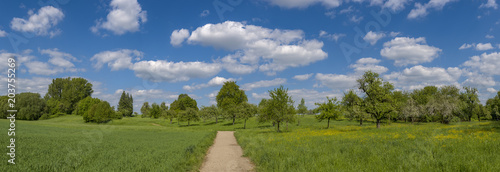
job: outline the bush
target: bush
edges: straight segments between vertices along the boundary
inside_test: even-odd
[[[117,114],[109,104],[107,101],[102,101],[97,104],[94,104],[89,110],[87,114],[83,116],[83,117],[85,121],[86,122],[105,123],[110,121],[113,119],[118,119],[118,118]]]

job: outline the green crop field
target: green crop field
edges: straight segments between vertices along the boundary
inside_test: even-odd
[[[245,153],[255,164],[258,171],[500,171],[500,124],[492,121],[454,123],[447,125],[436,123],[396,123],[386,124],[377,130],[373,122],[365,122],[364,126],[360,126],[354,121],[332,121],[329,129],[325,129],[327,122],[319,122],[312,116],[299,117],[300,127],[296,124],[282,125],[284,132],[278,133],[270,123],[259,124],[252,117],[247,123],[247,129],[243,129],[243,122],[238,120],[235,126],[228,120],[216,124],[212,121],[192,122],[190,127],[185,122],[169,124],[169,120],[132,117],[116,120],[106,124],[96,124],[84,123],[81,117],[69,115],[48,120],[30,121],[16,121],[16,166],[9,165],[5,162],[1,164],[0,171],[194,171],[198,170],[209,147],[213,142],[217,130],[236,130],[236,136]],[[9,144],[5,134],[0,137],[0,144],[5,146]],[[0,120],[1,129],[7,131],[8,120]]]
[[[170,128],[154,125],[153,121],[163,121],[157,120],[135,118],[119,120],[113,123],[101,125],[84,123],[81,116],[65,116],[49,120],[33,121],[16,121],[16,165],[7,165],[6,159],[8,155],[3,154],[5,160],[0,167],[0,171],[186,171],[198,169],[208,148],[212,143],[215,136],[215,130],[194,130],[175,128]],[[0,139],[0,143],[6,152],[5,146],[9,145],[7,135],[3,134]],[[9,124],[7,120],[0,120],[1,131],[6,131]]]

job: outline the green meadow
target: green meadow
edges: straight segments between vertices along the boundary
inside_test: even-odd
[[[325,129],[327,122],[319,122],[312,116],[298,117],[300,124],[283,124],[283,132],[278,133],[270,123],[258,124],[253,117],[247,123],[247,129],[243,129],[243,121],[239,121],[233,126],[229,119],[216,124],[212,121],[192,122],[190,126],[185,122],[170,124],[170,120],[132,117],[112,121],[106,124],[84,123],[81,116],[70,115],[47,120],[31,121],[16,121],[16,165],[7,165],[7,155],[3,155],[0,171],[197,171],[218,130],[236,130],[237,140],[244,150],[244,154],[250,158],[256,166],[256,171],[500,171],[500,124],[494,121],[453,123],[448,125],[436,123],[385,123],[378,130],[373,122],[365,122],[362,127],[355,121],[340,120],[330,122],[330,129]],[[7,135],[3,133],[0,137],[0,144],[5,147],[9,144]],[[7,131],[9,122],[2,118],[0,122],[0,130]],[[4,147],[4,152],[9,151]]]

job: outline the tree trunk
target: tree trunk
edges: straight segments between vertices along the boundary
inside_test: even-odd
[[[478,113],[478,119],[479,123],[481,120],[480,119],[480,115]]]
[[[330,117],[329,119],[328,117],[327,130],[329,127]]]
[[[280,122],[277,122],[277,131],[280,132],[279,127]]]
[[[247,119],[245,119],[244,122],[244,129],[246,129],[246,123]]]
[[[218,123],[218,118],[216,117],[215,125],[216,124]]]
[[[286,131],[288,131],[288,124],[289,122],[287,120],[286,127]]]
[[[361,117],[360,121],[360,125],[361,127],[363,123],[363,119]]]
[[[190,120],[188,120],[188,127],[190,124]]]
[[[170,120],[170,124],[172,124],[173,119],[171,117]]]
[[[233,117],[233,126],[235,123],[235,117]]]
[[[380,121],[381,120],[377,119],[376,124],[377,124],[377,128],[380,128]]]
[[[298,121],[297,127],[298,126],[300,125],[300,119],[298,118],[297,122]]]

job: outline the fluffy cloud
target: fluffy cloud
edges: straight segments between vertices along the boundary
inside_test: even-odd
[[[40,50],[41,55],[42,54],[45,54],[50,56],[50,58],[48,62],[59,67],[68,68],[72,68],[76,66],[70,61],[77,61],[77,58],[68,53],[61,52],[56,48],[52,49],[46,49]]]
[[[393,72],[390,74],[383,76],[385,80],[395,84],[396,87],[400,87],[406,90],[411,90],[421,88],[425,86],[432,85],[440,86],[441,85],[458,85],[458,80],[462,75],[462,70],[456,67],[451,67],[446,69],[437,67],[426,67],[419,65],[413,67],[404,69],[402,72]]]
[[[466,66],[479,71],[486,74],[493,75],[500,75],[500,69],[499,71],[500,65],[500,53],[498,52],[494,52],[489,54],[485,53],[482,54],[478,56],[474,56],[472,57],[467,61],[463,63],[463,66]]]
[[[475,47],[475,44],[469,44],[465,43],[459,47],[459,50],[467,49],[470,48]]]
[[[29,14],[28,20],[20,18],[14,18],[11,22],[11,29],[22,32],[30,32],[35,34],[43,36],[47,35],[54,36],[60,33],[60,30],[56,29],[51,29],[55,26],[64,18],[64,14],[61,10],[51,6],[46,6],[39,9],[37,13],[33,13],[35,12],[31,10],[27,13]]]
[[[249,91],[256,88],[268,87],[277,86],[285,84],[287,80],[284,78],[276,78],[272,80],[263,80],[251,83],[247,83],[242,85],[242,89],[246,91]]]
[[[327,57],[327,53],[322,50],[323,42],[316,40],[308,40],[304,39],[304,33],[300,30],[290,30],[270,29],[252,25],[247,25],[241,22],[227,21],[223,23],[213,24],[207,24],[194,30],[186,41],[191,44],[199,44],[205,46],[211,46],[217,49],[223,49],[236,52],[227,56],[221,60],[230,62],[229,65],[224,65],[227,70],[232,73],[246,73],[251,72],[258,68],[259,70],[271,75],[290,67],[296,67],[308,65],[317,61],[323,60]],[[236,70],[231,70],[232,66],[236,66],[243,63],[244,72],[239,72]]]
[[[339,89],[341,90],[355,88],[357,84],[357,80],[356,76],[343,75],[339,74],[327,74],[317,73],[315,77],[316,80],[320,81],[321,85],[321,86],[325,86],[332,89]]]
[[[420,3],[415,3],[415,8],[411,10],[407,17],[409,19],[413,19],[420,18],[424,17],[428,15],[428,11],[429,9],[442,10],[443,7],[447,4],[456,0],[430,0],[429,2],[423,5]]]
[[[483,44],[484,43],[478,43],[476,46],[476,50],[483,51],[493,49],[493,45],[492,47],[491,43],[487,43]]]
[[[178,30],[174,30],[171,35],[170,37],[171,41],[170,40],[171,45],[176,46],[180,46],[185,40],[185,39],[189,37],[189,31],[186,29],[182,29]]]
[[[212,76],[220,72],[221,68],[219,64],[212,63],[198,62],[173,62],[162,60],[155,61],[141,61],[134,64],[131,68],[135,73],[136,76],[145,79],[155,82],[160,82],[165,81],[170,82],[187,81],[193,78],[204,78]]]
[[[408,0],[388,0],[384,3],[383,7],[390,9],[393,11],[398,11],[404,9],[406,4],[410,1]]]
[[[36,56],[32,55],[32,50],[28,49],[23,51],[20,53],[11,53],[4,51],[0,51],[0,60],[7,61],[8,58],[15,57],[16,59],[16,65],[19,70],[22,66],[26,66],[30,74],[39,75],[52,75],[64,72],[74,72],[81,71],[85,70],[76,68],[73,62],[78,61],[75,57],[70,54],[62,52],[55,48],[56,49],[43,49],[39,50],[40,54],[49,56],[48,62],[38,61]],[[8,67],[6,62],[4,65],[0,65],[0,70],[5,71]],[[22,70],[26,69],[22,68]]]
[[[135,0],[112,0],[110,4],[112,8],[107,16],[107,18],[104,22],[103,19],[98,20],[95,26],[91,27],[91,31],[98,34],[99,29],[105,29],[110,31],[117,35],[121,35],[127,32],[135,32],[139,31],[140,24],[147,22],[147,12],[142,10],[141,5]]]
[[[375,72],[380,74],[384,73],[388,71],[388,68],[387,68],[383,66],[379,66],[378,63],[380,63],[381,60],[376,59],[369,57],[367,58],[362,58],[358,60],[357,60],[355,64],[350,65],[350,68],[353,68],[356,74],[358,75],[362,75],[364,72],[369,71]]]
[[[91,61],[95,61],[93,65],[94,67],[95,68],[100,69],[105,64],[106,64],[110,67],[112,71],[123,69],[126,69],[132,67],[132,59],[137,60],[138,60],[143,57],[143,53],[137,50],[121,49],[122,50],[112,51],[104,51],[94,55],[91,59]]]
[[[494,77],[488,76],[473,72],[469,72],[465,74],[469,76],[468,77],[462,84],[462,85],[475,87],[478,88],[482,88],[494,86],[496,85],[496,83],[493,78]]]
[[[0,31],[0,37],[5,37],[7,34],[5,31],[1,30]]]
[[[497,90],[493,88],[487,88],[487,91],[490,93],[497,93]]]
[[[52,75],[63,72],[64,71],[60,68],[54,68],[47,63],[42,62],[38,61],[31,61],[33,62],[29,62],[25,65],[28,67],[29,71],[30,74],[43,75]]]
[[[497,9],[498,7],[498,3],[497,5],[496,0],[487,0],[487,3],[482,3],[480,6],[480,8],[490,8]]]
[[[470,48],[474,48],[479,51],[484,51],[492,49],[494,49],[494,48],[491,43],[477,43],[479,44],[474,43],[470,44],[464,43],[463,45],[459,47],[459,50],[469,49]]]
[[[437,58],[439,54],[442,50],[438,48],[432,46],[426,45],[425,38],[421,37],[417,38],[401,37],[397,37],[392,40],[388,42],[384,43],[384,48],[380,51],[381,56],[391,60],[395,60],[395,65],[400,66],[405,66],[411,64],[418,64],[426,62],[430,62],[436,58]]]
[[[163,60],[139,61],[143,57],[143,53],[136,50],[123,49],[115,51],[106,51],[98,53],[91,58],[91,61],[95,61],[93,67],[99,70],[105,63],[110,67],[112,71],[116,70],[127,69],[133,70],[137,77],[149,80],[155,82],[164,82],[162,81],[171,82],[186,81],[192,78],[204,78],[212,76],[220,72],[222,66],[218,63],[208,63],[196,61],[197,62],[174,62]],[[137,61],[134,63],[131,61]]]
[[[187,91],[191,91],[199,89],[208,87],[221,86],[226,82],[229,81],[235,81],[235,79],[231,78],[226,78],[217,76],[213,78],[207,83],[201,84],[186,85],[182,88]]]
[[[22,66],[24,65],[24,63],[28,62],[35,58],[35,57],[31,55],[31,53],[32,51],[28,49],[29,50],[24,50],[23,52],[19,53],[10,53],[4,50],[0,50],[0,61],[7,62],[8,60],[8,58],[15,58],[16,60],[16,65],[18,69]],[[8,63],[2,63],[4,64],[0,64],[0,72],[6,74],[7,72],[8,67],[9,69]]]
[[[293,79],[301,81],[307,80],[313,75],[315,74],[311,73],[310,74],[296,75],[293,77]]]
[[[346,34],[338,34],[340,33],[329,34],[328,32],[321,30],[319,34],[319,37],[323,38],[327,38],[327,39],[336,41],[336,42],[341,38],[346,36]]]
[[[363,41],[364,40],[368,42],[372,45],[375,45],[378,40],[386,36],[385,34],[381,32],[379,33],[371,31],[370,31],[363,37]]]
[[[342,0],[266,0],[273,5],[279,6],[279,7],[291,9],[292,8],[299,8],[301,9],[306,8],[313,5],[320,4],[325,7],[328,8],[334,8],[340,6],[342,2]]]

